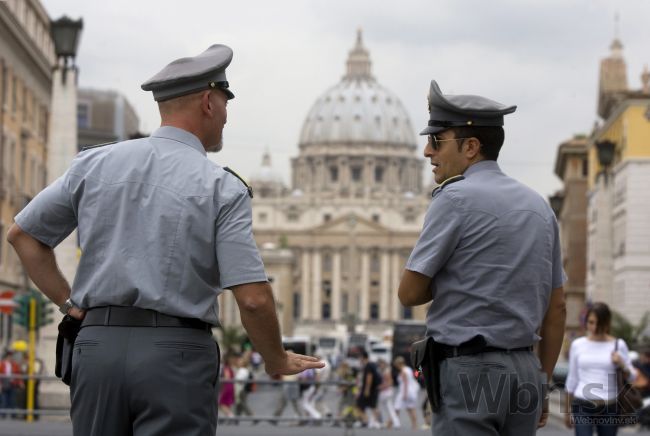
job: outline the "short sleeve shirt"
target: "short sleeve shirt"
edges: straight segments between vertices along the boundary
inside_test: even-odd
[[[82,152],[75,158],[68,171],[36,196],[14,219],[21,229],[48,246],[55,247],[77,227],[81,255],[72,290],[71,299],[82,308],[110,305],[134,306],[173,315],[200,319],[214,325],[218,323],[218,296],[224,289],[240,284],[266,281],[267,277],[252,232],[251,200],[246,186],[236,177],[209,160],[199,139],[185,130],[167,126],[158,129],[149,137],[95,148]]]
[[[462,180],[447,185],[435,192],[427,213],[421,235],[407,263],[406,268],[432,278],[430,288],[433,300],[427,314],[427,335],[444,344],[456,346],[482,335],[489,346],[504,348],[514,348],[530,346],[540,339],[536,332],[540,327],[547,309],[552,289],[562,286],[565,280],[562,264],[558,226],[553,212],[545,200],[531,189],[502,173],[495,161],[481,161],[467,169]]]

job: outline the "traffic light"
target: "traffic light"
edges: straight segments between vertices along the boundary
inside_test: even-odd
[[[26,294],[22,294],[15,298],[16,306],[13,313],[13,321],[17,324],[27,329],[29,328],[29,317],[30,295]]]
[[[53,314],[54,310],[52,307],[52,303],[46,298],[39,295],[37,299],[36,314],[36,327],[37,329],[53,322],[54,322]]]

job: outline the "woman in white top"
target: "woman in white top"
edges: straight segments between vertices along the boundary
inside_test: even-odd
[[[413,373],[413,369],[406,365],[404,357],[399,356],[394,359],[394,365],[399,372],[397,393],[395,399],[395,408],[398,412],[405,408],[410,418],[412,430],[417,430],[416,411],[418,394],[420,387]]]
[[[615,436],[618,430],[616,401],[617,393],[616,369],[621,368],[628,379],[633,379],[635,373],[628,354],[628,348],[625,342],[610,335],[611,313],[607,305],[603,303],[594,303],[587,313],[587,335],[577,339],[571,343],[569,372],[565,384],[571,406],[571,414],[566,414],[566,424],[568,428],[574,427],[576,436],[591,436],[596,428],[598,436]]]

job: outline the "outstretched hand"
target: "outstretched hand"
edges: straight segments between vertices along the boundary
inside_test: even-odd
[[[278,361],[268,362],[265,363],[265,368],[267,373],[272,376],[281,375],[290,375],[297,374],[307,369],[317,369],[325,367],[325,363],[319,360],[318,358],[294,353],[290,351],[287,351],[282,358],[278,359]]]

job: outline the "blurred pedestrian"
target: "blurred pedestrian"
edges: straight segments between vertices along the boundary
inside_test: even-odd
[[[8,349],[3,352],[2,360],[0,360],[0,373],[3,377],[0,381],[1,390],[0,401],[0,408],[5,409],[17,409],[17,398],[16,400],[17,391],[24,386],[24,381],[20,378],[15,377],[21,375],[20,367],[15,358],[13,350]],[[7,413],[3,413],[3,418],[10,415]],[[16,417],[15,413],[10,416]]]
[[[227,418],[231,418],[234,416],[233,407],[235,403],[235,388],[234,381],[237,368],[238,355],[232,352],[228,352],[225,357],[225,362],[221,370],[221,376],[219,400],[218,403],[219,409]]]
[[[339,399],[337,407],[337,415],[340,420],[348,421],[352,421],[356,420],[357,411],[356,410],[356,397],[358,390],[356,383],[356,377],[354,369],[344,359],[339,365],[336,371],[336,381],[343,383],[338,386]]]
[[[253,375],[247,358],[251,353],[245,353],[244,355],[238,357],[237,362],[237,368],[235,372],[235,379],[237,382],[235,385],[235,415],[239,417],[245,415],[250,417],[255,416],[248,403],[248,395],[252,392],[254,384],[253,381]],[[253,424],[257,424],[257,420],[253,420]]]
[[[379,387],[382,382],[382,377],[378,369],[377,365],[369,360],[369,355],[365,349],[360,352],[360,359],[362,371],[359,382],[359,390],[356,404],[363,422],[369,428],[380,428],[379,419],[379,410],[377,409],[379,392]]]
[[[331,387],[326,383],[330,381],[332,370],[331,362],[327,360],[322,368],[317,369],[315,374],[316,380],[315,388],[316,388],[314,399],[314,405],[317,411],[320,413],[321,417],[331,417],[332,415],[331,411],[325,400]],[[323,357],[316,355],[317,358],[323,360]]]
[[[420,388],[419,384],[413,373],[413,369],[406,364],[405,359],[401,356],[394,358],[394,366],[399,370],[397,392],[395,398],[395,408],[398,412],[405,409],[410,419],[412,430],[417,430],[417,424],[416,411],[418,395]]]
[[[302,410],[299,404],[300,398],[300,390],[298,382],[298,375],[288,375],[286,376],[281,376],[277,377],[277,380],[282,381],[279,399],[278,400],[277,406],[273,414],[274,417],[281,417],[287,405],[291,404],[295,414],[299,418],[303,415]]]
[[[316,409],[315,402],[317,389],[316,382],[317,380],[316,369],[307,369],[298,375],[301,388],[301,405],[303,410],[307,413],[310,418],[319,420],[322,416],[320,412]]]
[[[628,347],[624,340],[610,335],[611,319],[611,312],[606,303],[596,302],[588,309],[586,321],[587,334],[574,340],[571,345],[569,356],[569,370],[565,385],[571,407],[571,414],[565,414],[565,423],[569,428],[574,427],[576,436],[591,436],[596,429],[598,436],[616,436],[619,424],[616,419],[620,414],[617,404],[618,387],[616,377],[616,370],[621,369],[628,380],[633,381],[635,377],[635,371],[630,358]]]
[[[397,429],[401,427],[400,420],[395,409],[395,400],[396,390],[393,381],[391,368],[385,360],[381,359],[378,362],[379,370],[382,377],[382,381],[379,387],[379,404],[382,415],[382,421],[386,428],[392,428]]]

